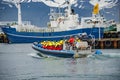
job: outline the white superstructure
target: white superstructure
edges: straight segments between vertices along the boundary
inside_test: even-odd
[[[79,16],[79,15],[74,13],[76,12],[71,8],[72,2],[71,0],[67,0],[66,2],[67,6],[65,10],[64,9],[64,13],[61,13],[59,10],[58,14],[55,10],[51,9],[50,8],[49,20],[51,20],[47,23],[48,25],[48,26],[44,28],[33,26],[35,25],[27,24],[23,24],[21,16],[21,8],[20,4],[22,3],[19,2],[15,3],[15,4],[18,9],[18,23],[16,24],[12,24],[12,27],[15,27],[17,30],[18,31],[36,32],[46,32],[61,31],[71,30],[85,28],[101,27],[106,27],[107,25],[106,21],[103,16],[100,16],[99,13],[95,14],[94,13],[92,17],[82,17],[80,21]],[[97,11],[99,11],[98,9]],[[60,10],[60,7],[59,8]]]

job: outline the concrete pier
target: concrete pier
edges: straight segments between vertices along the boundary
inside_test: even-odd
[[[106,39],[96,40],[95,43],[95,48],[98,49],[120,49],[120,38],[108,38]]]
[[[0,43],[8,43],[8,40],[5,34],[4,33],[0,33]]]

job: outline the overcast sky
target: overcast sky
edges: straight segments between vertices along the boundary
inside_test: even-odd
[[[31,21],[32,24],[39,26],[46,26],[46,25],[49,20],[49,16],[48,16],[50,9],[50,7],[57,7],[59,2],[59,4],[62,4],[66,1],[62,0],[51,0],[53,1],[49,0],[22,0],[20,1],[24,3],[21,4],[22,10],[22,20],[27,21]],[[91,16],[93,5],[96,5],[94,4],[99,3],[100,8],[101,10],[100,9],[101,14],[103,14],[105,18],[109,20],[110,19],[115,19],[117,22],[120,21],[119,15],[120,13],[120,0],[78,0],[76,4],[76,0],[71,0],[72,6],[72,8],[74,8],[76,13],[78,13],[80,17],[87,17]],[[17,21],[17,9],[13,4],[9,3],[9,1],[13,1],[12,3],[19,0],[0,0],[0,21]],[[67,5],[62,6],[64,7]],[[8,2],[3,2],[6,1]],[[56,9],[57,11],[57,8]]]

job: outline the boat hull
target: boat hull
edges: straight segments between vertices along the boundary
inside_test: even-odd
[[[54,32],[20,32],[16,31],[16,29],[15,28],[7,27],[3,27],[2,30],[7,36],[8,39],[10,43],[32,43],[36,41],[52,40],[57,40],[55,41],[63,39],[66,37],[68,37],[72,35],[78,35],[78,34],[86,32],[88,34],[94,35],[96,37],[94,38],[99,38],[99,28],[85,28],[73,30],[66,31]],[[100,28],[100,33],[101,37],[100,35],[101,39],[103,37],[103,33],[104,29],[102,28]]]
[[[48,56],[51,56],[65,58],[73,58],[74,56],[74,52],[72,51],[67,50],[69,51],[66,50],[52,50],[44,49],[40,47],[38,47],[38,46],[34,44],[32,47],[34,49],[40,52],[40,53],[37,54],[40,55],[41,55],[41,53]]]

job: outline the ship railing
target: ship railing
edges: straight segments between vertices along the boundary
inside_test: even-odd
[[[57,19],[59,17],[63,16],[63,13],[50,13],[49,16],[50,14],[50,19]]]
[[[13,25],[17,25],[18,23],[18,21],[0,21],[0,25],[11,25],[9,26]],[[31,25],[31,22],[29,21],[23,21],[22,24],[27,25]]]
[[[25,32],[54,32],[54,29],[50,28],[45,28],[33,26],[24,26],[26,27],[22,26],[24,27],[20,27],[16,30],[18,31],[22,32],[20,31]]]
[[[117,26],[117,32],[120,32],[120,23],[118,23]]]

